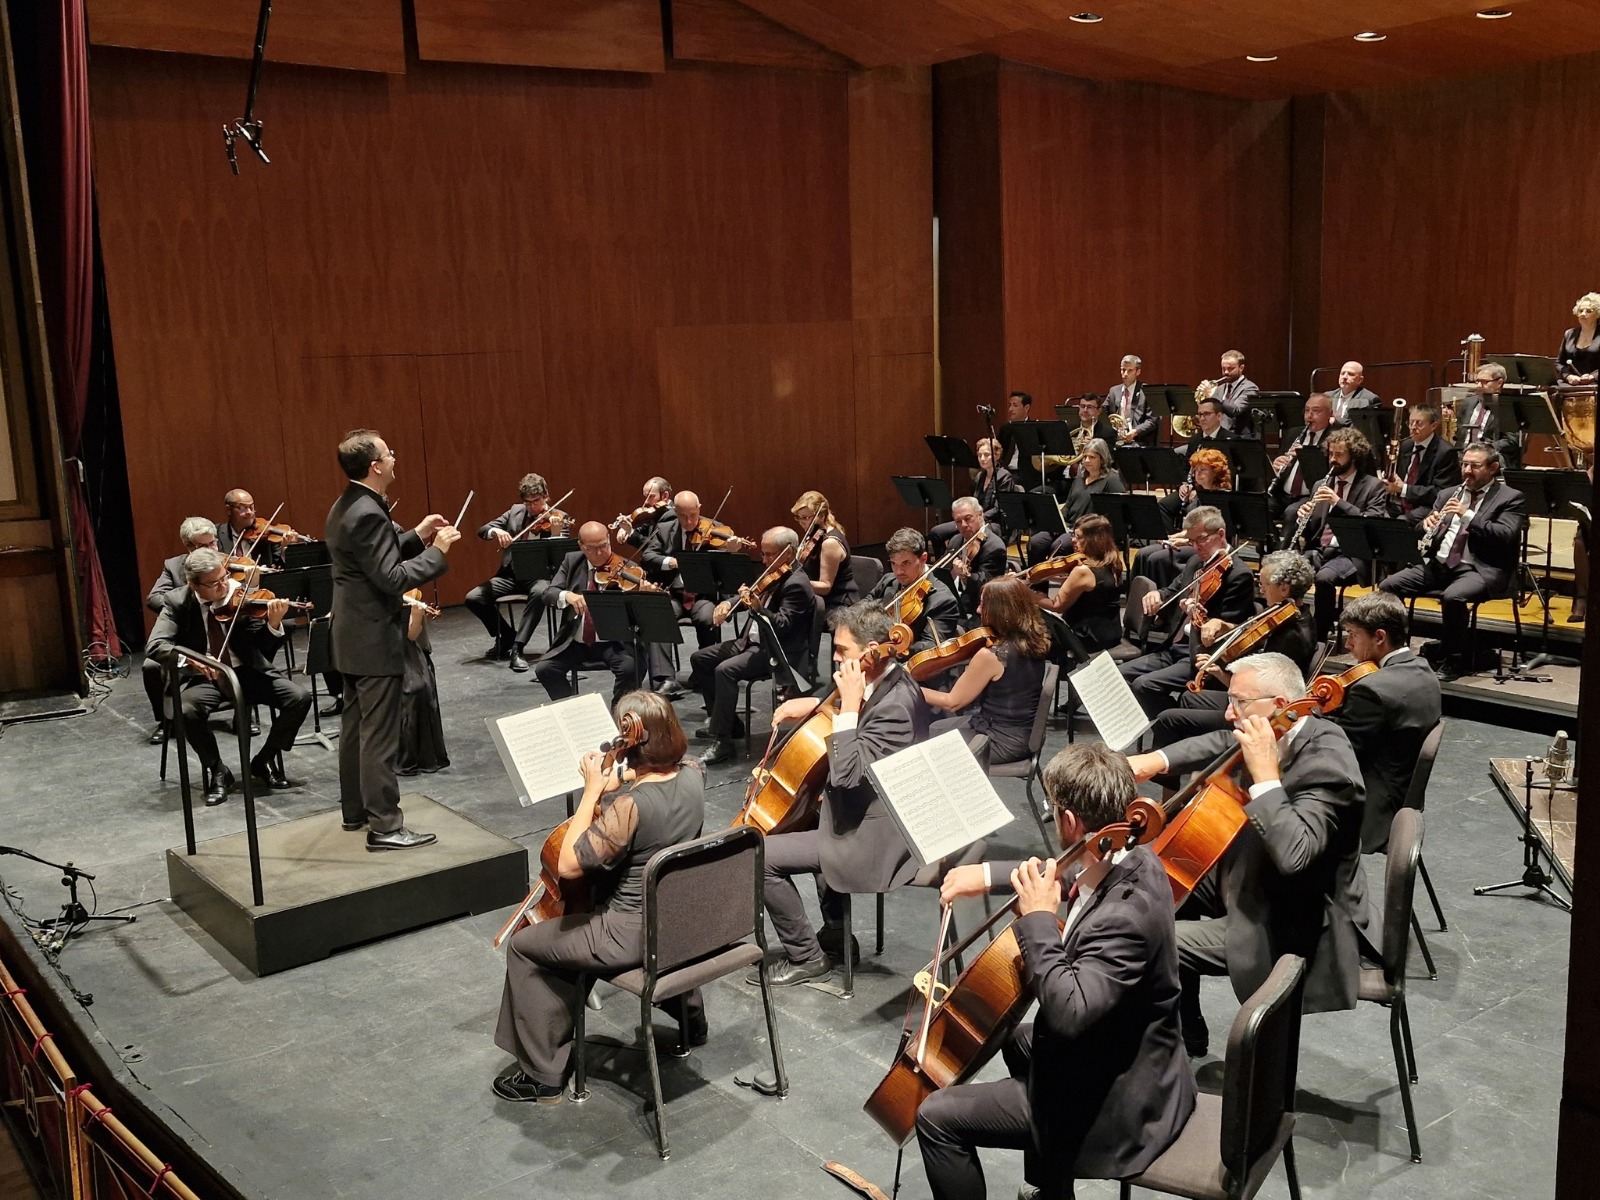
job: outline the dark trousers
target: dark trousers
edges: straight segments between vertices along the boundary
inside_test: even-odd
[[[718,739],[727,740],[733,738],[738,718],[738,690],[741,682],[769,679],[772,674],[770,662],[764,649],[758,645],[745,645],[740,641],[728,641],[697,650],[691,656],[690,687],[701,694],[707,706],[710,730]]]
[[[153,716],[158,726],[165,721],[165,675],[160,662],[147,656],[142,663],[141,672],[144,689],[151,706]]]
[[[518,582],[508,573],[504,571],[470,591],[465,598],[465,605],[480,620],[500,651],[513,646],[520,649],[528,645],[546,611],[542,595],[549,581],[539,581],[525,585]],[[515,631],[505,618],[497,601],[502,597],[514,594],[529,595]]]
[[[1185,692],[1176,706],[1168,709],[1156,717],[1151,727],[1152,748],[1160,749],[1191,737],[1224,729],[1229,726],[1226,716],[1228,697],[1226,689],[1214,686],[1214,676],[1206,689],[1198,693]]]
[[[820,958],[823,953],[792,876],[803,873],[814,874],[824,923],[831,926],[843,924],[844,897],[828,888],[822,878],[820,856],[821,833],[812,831],[772,835],[765,838],[764,859],[764,901],[767,914],[788,958],[795,962],[809,962]]]
[[[1325,555],[1317,569],[1315,577],[1314,619],[1318,641],[1325,641],[1332,632],[1336,614],[1339,589],[1358,582],[1358,565],[1354,560],[1334,549],[1320,552],[1319,557]]]
[[[712,621],[715,607],[709,599],[697,597],[686,611],[695,630],[698,646],[702,648],[715,645],[720,641],[721,629]],[[655,684],[674,678],[673,664],[667,646],[654,643],[648,647],[649,667],[649,679]],[[674,599],[679,600],[681,609],[681,598],[675,594]]]
[[[1442,614],[1442,642],[1445,654],[1462,654],[1467,651],[1468,605],[1492,597],[1488,581],[1472,566],[1462,562],[1452,567],[1430,557],[1424,564],[1405,568],[1385,578],[1379,589],[1401,597],[1432,596],[1440,599]]]
[[[1136,552],[1129,578],[1143,576],[1151,578],[1159,588],[1165,588],[1175,581],[1194,554],[1193,549],[1186,546],[1173,547],[1157,543],[1144,546]]]
[[[345,673],[339,756],[341,809],[344,822],[353,825],[365,821],[370,831],[384,833],[402,829],[403,823],[396,772],[402,719],[402,676],[359,676]]]
[[[311,696],[308,688],[289,679],[276,670],[266,672],[235,668],[244,696],[240,705],[268,704],[276,708],[276,715],[259,752],[263,756],[290,748],[311,706]],[[221,679],[215,682],[198,678],[187,683],[183,691],[183,714],[186,738],[205,767],[214,769],[222,764],[220,752],[208,721],[209,716],[234,700],[225,695]]]
[[[1049,558],[1071,554],[1074,541],[1071,529],[1063,532],[1043,531],[1036,532],[1030,536],[1027,546],[1027,565],[1032,566]]]
[[[613,708],[622,695],[637,685],[638,677],[636,662],[632,649],[620,642],[598,641],[591,644],[575,639],[557,653],[544,655],[534,669],[536,677],[553,702],[578,694],[570,676],[571,671],[603,667],[612,673],[614,681],[611,703]]]
[[[523,928],[507,942],[506,977],[495,1040],[499,1048],[515,1056],[523,1071],[542,1085],[561,1086],[570,1074],[570,1059],[577,1007],[585,1001],[593,981],[592,973],[582,990],[578,985],[578,975],[593,972],[608,974],[639,966],[642,962],[642,918],[639,914],[603,912],[573,915]],[[673,1003],[673,1008],[692,1025],[705,1020],[701,992],[697,989],[683,996],[683,1006]]]
[[[1146,714],[1153,718],[1172,705],[1172,692],[1183,690],[1185,683],[1192,678],[1194,669],[1190,658],[1188,642],[1181,643],[1148,653],[1123,664],[1119,668]]]
[[[938,1090],[925,1099],[918,1110],[915,1127],[926,1174],[934,1200],[984,1200],[988,1192],[977,1149],[984,1146],[1025,1151],[1024,1176],[1042,1188],[1041,1195],[1056,1200],[1070,1200],[1074,1195],[1073,1180],[1032,1170],[1033,1134],[1027,1084],[1030,1067],[1033,1024],[1019,1026],[1001,1047],[1009,1078],[990,1082],[958,1085]]]
[[[1179,908],[1176,926],[1180,987],[1180,1016],[1187,1038],[1203,1041],[1207,1027],[1199,1004],[1199,980],[1202,975],[1227,975],[1226,939],[1229,919],[1222,901],[1217,874],[1214,869],[1201,879],[1189,897]]]

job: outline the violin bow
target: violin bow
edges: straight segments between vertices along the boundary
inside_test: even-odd
[[[559,510],[560,505],[566,501],[574,492],[575,488],[570,490],[553,504],[547,506],[545,512],[530,520],[527,526],[512,539],[513,542],[520,541],[531,532],[538,528],[540,523],[549,519],[549,514],[554,511]]]
[[[721,512],[727,501],[731,496],[732,486],[730,485],[725,494],[711,518],[713,524],[717,523]]]
[[[248,550],[241,556],[251,560],[253,565],[256,552],[261,542],[283,508],[284,504],[281,502],[262,528],[261,532],[250,542]]]
[[[1206,572],[1226,562],[1231,562],[1232,558],[1249,544],[1247,539],[1224,551],[1200,568],[1191,582],[1161,605],[1157,610],[1157,614],[1166,610],[1169,606],[1186,598],[1197,589]]]

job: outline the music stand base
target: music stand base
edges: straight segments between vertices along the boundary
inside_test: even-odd
[[[1568,913],[1572,913],[1572,905],[1555,891],[1552,885],[1554,879],[1535,863],[1528,867],[1519,879],[1473,888],[1474,895],[1483,896],[1514,888],[1528,888],[1535,894],[1526,898],[1535,898],[1541,895]]]

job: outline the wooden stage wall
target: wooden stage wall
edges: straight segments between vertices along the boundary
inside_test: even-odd
[[[315,533],[342,484],[333,447],[350,426],[378,426],[398,452],[397,519],[409,525],[431,510],[453,515],[473,488],[472,527],[514,503],[519,476],[538,469],[578,515],[606,519],[637,504],[641,481],[658,472],[713,505],[733,486],[724,517],[749,534],[784,519],[801,490],[820,488],[858,539],[882,538],[905,517],[886,476],[920,468],[926,453],[913,433],[933,428],[932,85],[926,69],[857,72],[694,64],[646,75],[413,62],[399,76],[269,64],[260,96],[270,167],[245,155],[238,179],[228,173],[218,127],[240,110],[247,72],[238,61],[95,46],[91,76],[100,215],[142,578],[153,578],[185,515],[219,516],[226,487],[250,487],[264,514],[286,498],[285,520]],[[494,568],[489,544],[470,540],[455,552],[440,594],[453,603]]]

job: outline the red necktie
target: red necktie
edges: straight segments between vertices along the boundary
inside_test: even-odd
[[[1459,522],[1459,528],[1451,544],[1445,560],[1446,566],[1452,568],[1460,565],[1464,556],[1471,516],[1464,514],[1457,518]],[[1469,498],[1469,512],[1474,515],[1479,502],[1477,495],[1473,494]]]

